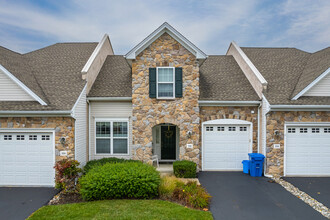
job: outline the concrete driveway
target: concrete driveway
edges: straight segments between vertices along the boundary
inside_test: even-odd
[[[329,208],[330,206],[330,177],[285,177],[283,179],[297,187],[302,191],[306,193]]]
[[[325,219],[322,215],[300,200],[288,192],[278,184],[269,182],[270,179],[263,177],[255,178],[242,173],[243,172],[200,172],[198,178],[201,183],[213,197],[211,203],[210,211],[212,212],[214,219],[229,219],[233,220],[237,219],[252,220],[265,219],[269,220],[288,219],[310,220]]]
[[[29,216],[35,211],[41,207],[47,204],[48,202],[58,191],[53,188],[39,187],[0,187],[0,219],[12,220],[16,220],[25,219]]]

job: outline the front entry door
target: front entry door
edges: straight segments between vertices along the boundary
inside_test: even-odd
[[[161,129],[161,159],[166,160],[175,160],[176,158],[176,127],[174,126],[162,126]]]

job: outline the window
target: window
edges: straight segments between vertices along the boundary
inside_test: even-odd
[[[236,127],[230,127],[229,126],[228,131],[236,131]]]
[[[296,129],[294,128],[288,128],[288,133],[295,133],[296,131]]]
[[[174,98],[175,88],[174,82],[175,82],[174,78],[175,74],[175,68],[173,67],[157,67],[157,98]]]
[[[37,135],[29,135],[29,140],[37,140]]]
[[[213,127],[211,127],[207,126],[206,129],[206,131],[213,131]]]
[[[41,138],[43,140],[50,140],[50,135],[42,135]]]
[[[300,128],[300,133],[307,133],[307,128]]]
[[[96,153],[99,154],[128,154],[128,122],[126,121],[105,121],[103,122],[99,121],[101,122],[96,122]]]
[[[324,133],[330,133],[330,128],[324,128]]]
[[[318,128],[312,128],[312,133],[320,133],[320,129]]]
[[[24,140],[25,138],[25,136],[23,135],[16,135],[16,140]]]
[[[224,131],[224,127],[217,127],[217,131]]]
[[[12,135],[4,135],[4,140],[12,140]]]
[[[240,127],[240,131],[247,131],[247,127]]]

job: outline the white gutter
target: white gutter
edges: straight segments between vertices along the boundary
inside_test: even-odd
[[[0,117],[6,117],[14,115],[17,116],[25,116],[23,117],[30,116],[34,116],[41,115],[45,116],[46,115],[53,116],[57,115],[66,116],[71,116],[72,111],[0,111]]]
[[[312,111],[310,110],[316,111],[314,110],[318,111],[323,110],[323,111],[327,110],[326,111],[330,110],[330,105],[271,105],[270,107],[270,111],[292,111],[303,110]]]
[[[131,101],[132,99],[132,97],[87,97],[87,100],[90,101]]]
[[[203,100],[199,100],[198,102],[200,106],[257,106],[261,104],[261,101],[217,101]]]

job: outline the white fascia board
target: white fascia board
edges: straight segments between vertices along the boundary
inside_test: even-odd
[[[45,116],[71,116],[71,111],[0,111],[0,117],[10,117],[14,116],[19,117],[28,117]]]
[[[42,105],[47,105],[47,103],[45,102],[31,90],[18,79],[12,74],[4,67],[0,64],[0,71],[7,75],[7,76],[19,86],[27,93],[33,98],[37,101]]]
[[[83,89],[75,103],[71,111],[72,117],[74,117],[75,113],[75,109],[79,102],[82,96],[87,88],[87,83],[86,83]]]
[[[126,60],[127,59],[135,59],[137,55],[141,52],[165,32],[167,33],[181,44],[188,50],[193,54],[195,55],[197,59],[206,59],[207,55],[201,50],[192,43],[179,32],[166,22],[165,22],[136,46],[125,55]]]
[[[270,111],[330,111],[330,105],[271,105],[270,107]]]
[[[311,83],[295,96],[291,99],[293,100],[297,100],[300,97],[302,96],[307,92],[319,82],[330,73],[330,67],[326,70]]]
[[[91,55],[86,63],[83,68],[81,72],[83,73],[87,73],[93,62],[100,51],[102,47],[105,43],[107,41],[109,41],[110,44],[110,40],[108,34],[105,34],[102,39],[98,44]]]
[[[199,100],[198,102],[200,106],[259,106],[261,103],[261,101],[219,101],[203,100]]]
[[[90,101],[131,101],[132,99],[132,97],[87,97],[87,100]]]
[[[268,83],[259,71],[247,56],[238,45],[235,41],[232,41],[231,44],[238,52],[246,63],[251,69],[254,73],[262,85],[267,86]],[[230,46],[229,47],[230,49]]]

